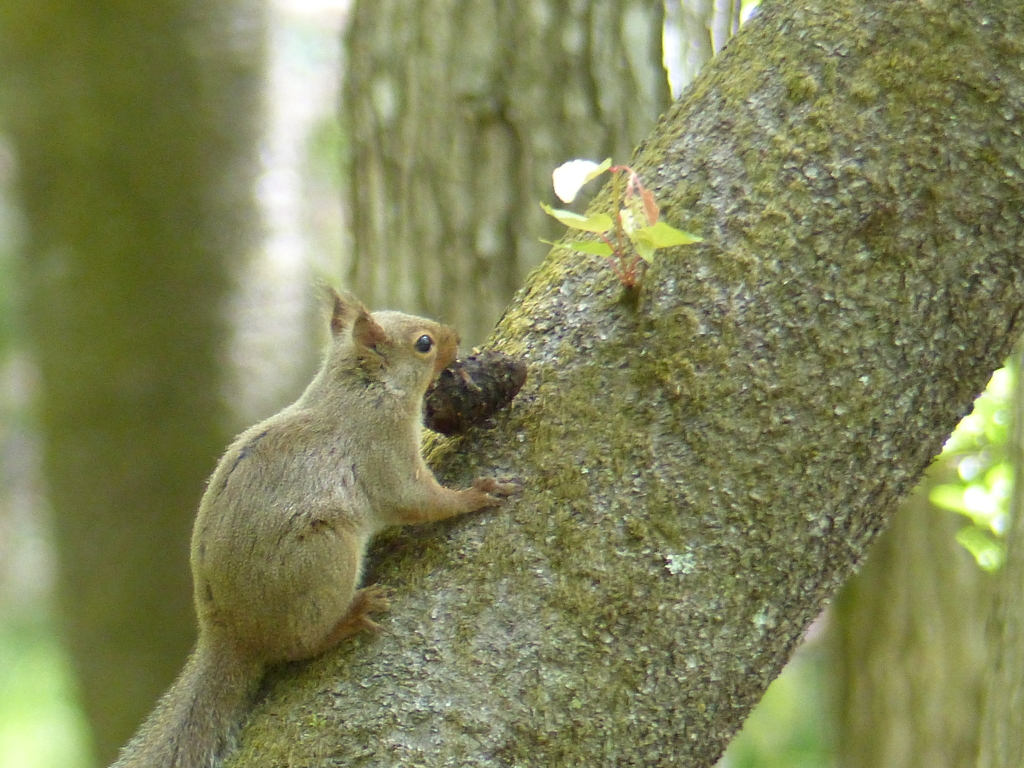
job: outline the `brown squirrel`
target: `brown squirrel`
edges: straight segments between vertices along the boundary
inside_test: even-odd
[[[385,527],[434,521],[500,504],[516,487],[489,479],[476,479],[471,489],[455,491],[439,484],[419,453],[424,393],[433,379],[455,359],[458,337],[453,329],[422,318],[394,312],[369,313],[360,303],[332,292],[331,344],[320,370],[299,399],[279,413],[245,431],[229,447],[214,472],[200,504],[192,536],[191,561],[199,634],[197,645],[179,676],[114,764],[114,768],[207,768],[217,765],[231,749],[269,665],[317,656],[360,630],[378,628],[366,614],[385,609],[389,604],[381,587],[358,588],[365,549],[371,537]]]

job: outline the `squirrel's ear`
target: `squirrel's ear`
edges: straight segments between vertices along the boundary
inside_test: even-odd
[[[383,328],[375,321],[373,317],[363,306],[359,304],[353,325],[353,339],[356,345],[364,349],[376,351],[377,346],[383,342],[387,341],[387,335]]]
[[[327,293],[332,302],[332,315],[330,324],[332,335],[337,335],[348,328],[357,316],[360,311],[365,312],[361,304],[353,297],[347,293],[344,297],[333,288],[329,287]]]

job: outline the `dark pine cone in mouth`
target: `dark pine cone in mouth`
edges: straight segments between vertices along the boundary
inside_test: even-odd
[[[500,410],[506,408],[521,388],[527,377],[527,367],[525,363],[509,355],[494,351],[485,351],[456,361],[442,372],[425,394],[425,425],[431,430],[450,436],[464,433],[472,426],[493,427],[491,416]]]

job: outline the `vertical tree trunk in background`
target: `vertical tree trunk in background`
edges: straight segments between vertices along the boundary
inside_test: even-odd
[[[666,0],[665,59],[669,71],[673,94],[677,94],[692,80],[703,65],[714,55],[720,51],[739,28],[741,16],[741,0]]]
[[[678,93],[694,78],[704,63],[712,57],[715,52],[709,23],[713,15],[713,0],[669,0],[666,4],[665,59],[668,66],[673,93]]]
[[[961,523],[954,514],[933,508],[927,498],[929,483],[927,479],[899,509],[870,553],[863,569],[847,584],[837,601],[829,629],[835,666],[839,768],[974,768],[977,751],[979,720],[987,658],[985,619],[990,603],[990,579],[953,537]]]
[[[63,616],[88,715],[95,728],[97,755],[106,765],[176,672],[194,637],[187,558],[190,525],[205,479],[229,436],[219,386],[226,326],[223,311],[234,263],[254,242],[256,216],[252,197],[263,34],[260,6],[251,0],[170,0],[133,4],[63,0],[3,0],[0,4],[0,32],[9,121],[20,165],[20,188],[26,219],[27,326],[42,385],[38,402],[45,443],[45,470],[59,560]]]
[[[667,80],[661,63],[662,3],[649,0],[572,4],[564,0],[538,0],[527,5],[431,0],[415,4],[376,0],[355,3],[349,31],[343,118],[350,141],[349,202],[353,239],[351,286],[368,302],[441,317],[458,325],[467,341],[479,341],[486,335],[525,274],[547,251],[537,239],[559,231],[539,209],[538,201],[552,199],[550,173],[556,165],[573,157],[613,158],[624,163],[670,101]]]
[[[1011,504],[1010,526],[1007,535],[1007,556],[999,577],[992,627],[994,646],[988,680],[982,724],[978,768],[1018,768],[1024,764],[1024,740],[1021,735],[1024,718],[1024,352],[1019,344],[1017,356],[1017,373],[1014,402],[1014,428],[1011,436],[1010,455],[1013,463],[1015,483]]]

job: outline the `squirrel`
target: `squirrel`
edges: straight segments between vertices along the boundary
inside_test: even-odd
[[[454,329],[423,318],[390,311],[370,313],[356,300],[332,291],[331,341],[322,366],[297,402],[242,433],[229,447],[216,468],[199,505],[191,542],[191,566],[199,633],[197,644],[179,676],[123,750],[112,768],[212,768],[230,752],[270,665],[316,657],[362,630],[380,629],[367,614],[388,608],[385,589],[375,586],[358,589],[366,546],[373,535],[388,526],[431,522],[501,504],[518,487],[489,478],[478,478],[468,490],[453,490],[440,485],[422,458],[420,444],[424,393],[439,373],[454,361],[459,338]]]

